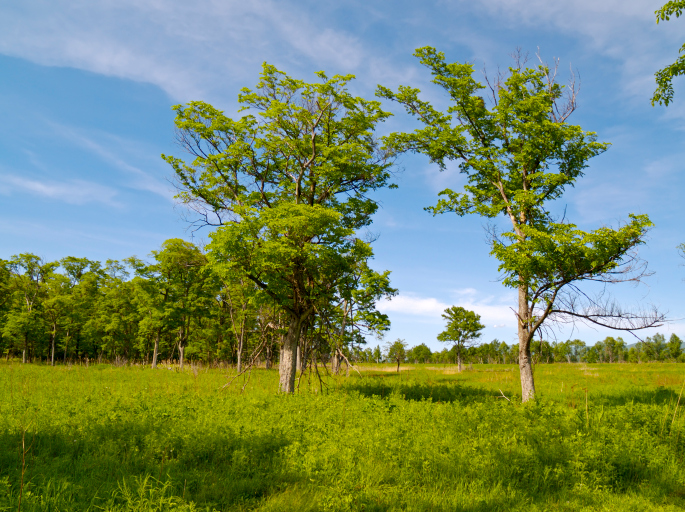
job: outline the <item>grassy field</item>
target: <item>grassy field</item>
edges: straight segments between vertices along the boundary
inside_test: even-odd
[[[328,378],[322,393],[316,380],[304,375],[296,396],[277,395],[277,371],[255,370],[241,394],[242,379],[222,391],[231,371],[219,370],[155,371],[138,367],[51,367],[0,362],[0,511],[20,510],[29,511],[227,511],[390,510],[479,511],[682,510],[685,505],[685,399],[677,406],[685,375],[685,364],[540,365],[534,370],[539,394],[538,402],[521,406],[517,367],[478,365],[458,375],[453,367],[409,365],[398,375],[391,366],[364,365],[360,376]]]

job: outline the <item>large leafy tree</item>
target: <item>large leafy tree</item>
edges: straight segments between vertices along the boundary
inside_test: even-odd
[[[452,344],[456,350],[458,366],[458,371],[462,372],[462,362],[464,349],[467,348],[477,340],[481,336],[481,332],[485,327],[480,321],[480,315],[474,312],[458,306],[453,306],[446,309],[442,315],[447,323],[445,330],[438,335],[438,340],[447,343]]]
[[[396,133],[387,137],[387,145],[394,150],[425,154],[443,170],[449,161],[456,161],[468,180],[462,191],[444,190],[436,206],[428,209],[433,213],[477,214],[492,220],[502,216],[508,220],[511,229],[502,233],[491,232],[491,252],[499,261],[504,285],[518,291],[517,316],[522,397],[525,402],[535,395],[530,349],[533,337],[547,319],[565,320],[581,318],[593,323],[618,328],[633,329],[657,325],[660,320],[658,312],[628,314],[600,296],[591,297],[577,288],[581,281],[608,283],[639,279],[645,271],[632,252],[644,240],[651,223],[646,215],[631,215],[629,222],[617,229],[603,227],[589,233],[551,214],[550,205],[581,177],[589,159],[604,152],[609,144],[597,141],[595,134],[566,122],[576,106],[575,90],[570,87],[568,96],[554,78],[556,72],[543,65],[533,69],[521,64],[509,69],[509,74],[488,81],[489,100],[480,95],[485,87],[473,78],[473,65],[466,63],[447,63],[443,54],[427,46],[415,54],[433,75],[433,82],[446,91],[452,104],[444,113],[419,97],[419,89],[402,86],[395,92],[381,86],[378,91],[380,96],[399,102],[425,126],[411,133]]]
[[[672,101],[674,93],[672,82],[675,77],[685,75],[685,44],[678,50],[681,55],[671,64],[663,68],[655,73],[655,77],[657,86],[652,98],[652,105],[657,103],[666,106]],[[655,12],[657,25],[661,21],[669,21],[672,16],[680,17],[685,9],[685,0],[671,0]]]
[[[352,96],[345,88],[352,76],[327,77],[323,72],[317,73],[319,83],[307,83],[292,78],[266,63],[255,90],[243,89],[238,99],[246,114],[235,121],[205,102],[197,102],[175,107],[179,142],[195,159],[190,163],[168,156],[164,157],[174,168],[179,188],[178,197],[199,214],[201,223],[220,226],[212,236],[209,256],[213,263],[239,270],[288,313],[289,323],[280,354],[280,391],[293,393],[296,367],[296,351],[303,326],[319,307],[333,300],[337,285],[361,259],[368,258],[368,245],[354,234],[369,224],[378,204],[367,195],[370,191],[387,185],[390,177],[390,153],[381,150],[373,134],[376,126],[390,115],[382,110],[379,103]]]

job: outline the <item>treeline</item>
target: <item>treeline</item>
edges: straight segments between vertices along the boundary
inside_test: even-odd
[[[193,244],[178,238],[165,241],[159,251],[152,251],[150,262],[133,257],[121,261],[107,260],[104,264],[85,258],[67,257],[57,261],[45,261],[34,254],[24,253],[0,262],[0,350],[5,358],[21,357],[24,362],[42,361],[52,363],[83,361],[134,362],[156,366],[158,361],[172,360],[182,365],[189,360],[210,364],[225,363],[244,369],[247,363],[260,363],[270,367],[278,360],[280,343],[287,328],[287,313],[251,280],[211,264],[209,255]],[[350,345],[362,342],[368,333],[381,332],[389,327],[387,317],[375,311],[375,299],[392,292],[387,274],[378,274],[362,265],[358,270],[353,290],[330,294],[328,306],[309,318],[297,351],[299,368],[313,361],[332,362],[335,370],[350,351]]]
[[[685,362],[685,354],[682,341],[677,335],[672,334],[667,342],[664,335],[657,333],[653,337],[649,337],[629,347],[622,338],[608,337],[589,346],[583,341],[578,339],[561,342],[550,342],[545,340],[535,341],[531,347],[532,358],[536,364],[560,362],[575,363],[580,362],[591,363]],[[462,355],[464,362],[472,364],[519,364],[519,344],[510,345],[496,339],[491,342],[464,348]],[[457,364],[457,347],[434,352],[425,344],[421,344],[405,351],[404,362],[413,363]],[[372,362],[389,361],[388,350],[384,351],[378,346],[375,350],[354,348],[354,359],[363,361]]]

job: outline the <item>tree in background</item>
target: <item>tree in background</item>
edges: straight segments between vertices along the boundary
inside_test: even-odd
[[[374,362],[379,363],[381,362],[382,354],[379,344],[377,346],[373,351],[372,355]]]
[[[407,352],[407,359],[414,362],[423,363],[430,361],[432,355],[432,351],[430,349],[425,343],[419,345],[414,347]]]
[[[453,306],[446,309],[442,315],[443,319],[447,321],[446,329],[437,336],[439,341],[453,345],[457,354],[458,371],[462,372],[462,356],[464,349],[471,345],[481,336],[481,331],[486,327],[480,321],[480,315],[458,306]]]
[[[525,60],[519,59],[506,76],[499,74],[484,86],[473,78],[474,69],[471,64],[447,63],[444,55],[429,47],[417,49],[415,54],[434,76],[433,82],[448,92],[453,105],[445,112],[438,111],[429,103],[420,99],[418,89],[401,86],[397,93],[380,86],[377,95],[400,103],[425,126],[411,133],[393,133],[386,138],[386,145],[394,151],[425,154],[443,170],[449,161],[459,162],[460,171],[468,176],[463,192],[444,190],[436,206],[427,209],[434,214],[453,212],[461,216],[474,213],[489,219],[505,216],[512,229],[500,234],[493,228],[490,233],[491,254],[499,260],[504,285],[518,291],[517,319],[522,400],[526,401],[536,396],[531,361],[531,341],[546,321],[572,321],[576,319],[613,328],[630,330],[658,326],[663,318],[657,311],[626,312],[601,293],[593,298],[578,288],[583,281],[604,283],[637,282],[645,275],[645,267],[635,256],[635,248],[643,243],[651,223],[647,215],[631,215],[629,222],[617,229],[606,227],[588,233],[552,215],[550,205],[581,177],[589,159],[604,152],[609,145],[597,141],[596,135],[566,122],[576,107],[576,89],[572,86],[566,90],[556,82],[556,71],[543,64],[534,69],[525,67]],[[483,89],[489,90],[489,101],[480,95]]]
[[[398,374],[400,370],[400,363],[405,361],[407,353],[407,345],[405,341],[398,338],[397,340],[386,345],[386,352],[385,356],[388,361],[392,361],[397,363],[397,370]]]
[[[44,336],[45,330],[40,309],[46,297],[46,288],[45,284],[48,277],[60,264],[56,262],[46,262],[34,254],[28,253],[22,253],[11,258],[8,267],[11,274],[8,290],[11,296],[12,307],[6,316],[2,331],[3,337],[14,341],[15,348],[21,347],[22,363],[31,362],[38,349],[38,343]]]
[[[682,345],[682,341],[674,332],[670,337],[667,346],[669,356],[675,361],[677,362],[680,357],[683,353]]]
[[[200,215],[200,224],[221,226],[212,235],[209,256],[213,264],[236,268],[272,298],[289,316],[288,331],[284,337],[280,355],[280,392],[294,392],[296,353],[302,331],[308,320],[318,309],[332,300],[337,285],[360,260],[369,257],[369,244],[355,237],[355,233],[369,225],[378,205],[367,194],[388,184],[392,152],[382,150],[373,135],[376,126],[391,114],[381,110],[379,103],[352,96],[345,88],[353,76],[335,76],[329,79],[323,72],[316,73],[321,83],[307,83],[289,77],[272,66],[265,64],[256,91],[243,88],[238,101],[248,114],[235,121],[210,105],[198,101],[175,107],[179,142],[195,159],[189,164],[173,157],[163,156],[175,171],[179,191],[177,197]]]
[[[651,101],[653,106],[657,103],[667,107],[672,100],[674,92],[672,82],[675,77],[685,75],[685,43],[679,50],[680,55],[675,62],[656,72],[655,76],[657,87],[654,93]],[[655,12],[657,25],[661,21],[669,21],[671,16],[680,17],[685,9],[685,0],[671,0]]]

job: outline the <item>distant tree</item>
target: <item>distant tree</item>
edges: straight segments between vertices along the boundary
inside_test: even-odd
[[[570,344],[570,340],[565,342],[552,342],[552,350],[555,363],[556,362],[562,362],[564,361],[570,363],[571,349]]]
[[[438,340],[442,342],[451,344],[455,347],[457,354],[458,371],[462,372],[462,354],[464,349],[472,344],[481,336],[481,331],[486,327],[480,321],[480,315],[458,306],[453,306],[446,309],[442,315],[443,319],[447,321],[446,329],[438,335]]]
[[[635,348],[637,347],[630,347],[630,348],[627,353],[627,358],[628,362],[633,363],[638,363],[639,361],[639,351]]]
[[[405,361],[406,357],[406,353],[407,345],[405,341],[399,338],[395,341],[387,344],[386,349],[386,358],[390,361],[397,362],[397,371],[399,374],[400,368],[400,363]]]
[[[407,359],[411,361],[417,361],[420,363],[425,363],[431,359],[432,352],[428,346],[424,343],[414,347],[408,351],[407,355]]]
[[[59,262],[46,262],[36,255],[29,253],[22,253],[11,258],[8,267],[11,274],[9,290],[12,296],[12,303],[2,329],[4,337],[14,340],[16,346],[21,347],[23,363],[30,362],[36,353],[37,343],[44,335],[43,316],[39,313],[43,302],[47,296],[47,290],[45,284],[48,277],[59,266]]]
[[[379,363],[381,362],[382,353],[380,348],[381,347],[377,345],[375,349],[373,349],[372,356],[374,362]]]
[[[550,213],[551,204],[582,176],[589,159],[606,151],[609,144],[597,141],[596,135],[566,122],[577,106],[574,87],[565,89],[555,81],[556,72],[541,64],[537,69],[527,68],[520,58],[506,76],[498,75],[484,85],[473,79],[474,67],[468,63],[448,63],[443,54],[430,47],[417,49],[415,54],[434,76],[433,82],[444,89],[452,103],[446,111],[440,111],[419,97],[420,90],[401,85],[397,93],[380,86],[377,95],[401,103],[424,126],[411,133],[394,133],[386,138],[386,145],[394,150],[425,154],[443,170],[450,161],[458,162],[466,184],[462,191],[444,190],[436,206],[427,209],[434,214],[455,213],[460,216],[475,214],[491,219],[503,216],[511,222],[511,230],[502,233],[490,232],[491,252],[499,261],[504,285],[518,291],[517,321],[520,352],[519,363],[523,402],[535,397],[535,389],[531,361],[531,342],[546,321],[583,321],[614,328],[631,330],[659,325],[663,316],[654,310],[627,313],[606,297],[590,297],[579,288],[582,282],[601,283],[638,282],[644,275],[645,269],[635,257],[635,248],[642,244],[652,223],[646,215],[631,215],[628,222],[617,229],[606,227],[588,233]],[[480,94],[482,89],[489,89],[488,101]]]
[[[683,352],[682,345],[682,340],[674,333],[670,336],[667,347],[669,356],[676,361],[678,360]]]
[[[650,347],[652,351],[652,359],[656,361],[663,361],[664,357],[667,353],[667,346],[664,334],[657,333],[653,337],[649,338],[650,342]]]
[[[580,362],[582,359],[587,349],[585,342],[581,340],[576,339],[569,342],[569,344],[571,355],[571,360],[575,362]]]
[[[680,55],[675,62],[663,68],[655,73],[657,87],[654,93],[651,101],[653,106],[656,103],[668,106],[672,100],[674,92],[672,82],[675,77],[685,75],[685,43],[679,50]],[[655,12],[657,25],[661,21],[669,21],[671,16],[680,17],[685,9],[685,0],[671,0]]]

